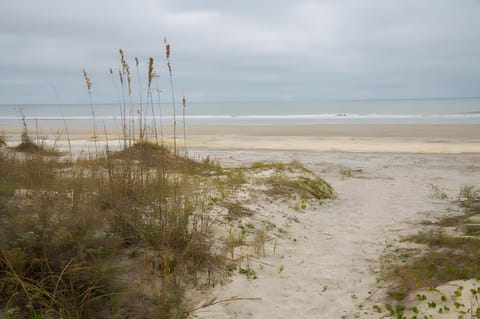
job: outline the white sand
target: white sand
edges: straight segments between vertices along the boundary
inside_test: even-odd
[[[201,126],[187,127],[187,144],[191,147],[197,147],[215,149],[250,149],[295,150],[358,152],[426,153],[480,153],[480,125],[364,125],[345,124],[341,125],[286,125],[264,126]],[[31,131],[32,137],[55,139],[65,141],[67,137],[66,131],[61,123],[56,126],[40,127],[38,132]],[[80,142],[91,137],[92,128],[83,126],[72,126],[68,128],[70,140]],[[7,126],[0,128],[10,141],[18,141],[22,128],[21,126]],[[106,127],[111,144],[119,144],[114,141],[119,134],[117,127]],[[172,127],[164,127],[165,141],[172,143]],[[177,130],[178,144],[183,146],[182,129]],[[102,128],[98,137],[101,141],[105,136]]]
[[[217,157],[228,166],[266,160],[288,161],[292,159],[300,160],[331,183],[338,194],[338,199],[312,211],[297,212],[280,203],[254,203],[262,209],[257,213],[288,230],[288,238],[278,241],[274,256],[272,243],[267,246],[267,256],[260,261],[266,265],[250,261],[250,266],[259,275],[257,280],[249,280],[243,275],[236,275],[230,284],[216,288],[211,294],[219,299],[227,299],[231,297],[261,298],[257,301],[238,301],[219,304],[199,311],[195,314],[200,318],[355,318],[357,314],[362,318],[380,318],[379,314],[374,312],[371,307],[375,304],[380,305],[384,302],[385,291],[377,281],[380,257],[387,247],[396,248],[399,237],[419,230],[418,221],[446,214],[447,208],[454,206],[447,201],[436,199],[431,185],[435,185],[451,199],[455,199],[462,185],[478,185],[480,174],[479,155],[416,154],[350,153],[289,151],[268,151],[226,150],[216,152]],[[351,177],[342,177],[339,172],[341,167],[362,170]],[[297,217],[298,223],[288,219],[289,214]]]

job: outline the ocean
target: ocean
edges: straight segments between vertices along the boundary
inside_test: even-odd
[[[216,102],[189,102],[185,109],[185,120],[188,125],[279,125],[292,124],[296,125],[327,124],[480,124],[480,98],[468,98],[456,99],[443,99],[360,100],[282,101]],[[88,125],[92,118],[91,107],[87,104],[69,104],[65,105],[43,104],[33,104],[17,105],[0,104],[0,125],[21,124],[22,113],[28,122],[37,121],[39,125],[46,125],[64,120],[70,125]],[[110,124],[121,121],[121,106],[117,104],[93,104],[96,121],[100,123]],[[167,103],[160,105],[154,104],[155,118],[165,125],[172,124],[173,105]],[[126,104],[127,113],[136,118],[138,115],[139,105]],[[150,121],[153,119],[151,105],[144,105],[144,117]],[[176,106],[177,121],[182,122],[182,106],[180,102]]]

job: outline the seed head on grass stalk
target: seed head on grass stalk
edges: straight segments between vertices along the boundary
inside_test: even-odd
[[[153,79],[160,76],[155,72],[154,67],[154,60],[151,56],[149,59],[148,70],[148,91],[147,93],[150,101],[152,113],[153,122],[154,126],[154,131],[156,144],[158,145],[158,138],[156,122],[154,107],[153,102],[152,90],[151,87]]]
[[[125,112],[126,106],[124,80],[124,75],[122,71],[123,70],[118,70],[119,78],[121,86],[122,103],[120,109],[122,120],[123,139],[124,141],[124,149],[128,148],[127,147],[127,137],[126,116],[126,110]]]
[[[128,63],[125,59],[124,52],[122,49],[119,49],[119,51],[121,58],[122,69],[122,73],[127,76],[128,92],[128,94],[130,97],[132,92],[131,87],[131,77],[130,68]]]
[[[90,79],[86,70],[84,69],[82,69],[82,71],[85,81],[89,95],[91,95],[91,87],[92,83]]]
[[[167,65],[169,72],[171,91],[172,100],[173,116],[173,127],[174,149],[174,156],[176,157],[177,153],[176,142],[176,114],[175,99],[175,95],[173,79],[173,73],[171,65],[170,57],[171,53],[171,47],[169,43],[167,43],[167,41],[165,37],[164,36],[165,51],[166,55]]]
[[[109,73],[110,73],[114,89],[117,96],[118,101],[121,101],[120,94],[119,96],[118,89],[117,84],[116,84],[114,72],[112,68],[109,68]],[[116,120],[115,121],[116,132],[118,137],[119,146],[121,149],[121,135],[119,132],[117,125]],[[120,104],[122,103],[120,102],[119,102]],[[121,111],[121,109],[119,110]],[[121,112],[119,113],[121,114]]]
[[[98,156],[97,137],[96,133],[96,129],[95,114],[91,98],[91,91],[92,83],[89,76],[88,75],[87,71],[84,69],[82,69],[83,76],[87,87],[89,98],[89,103],[91,108],[93,123],[93,137],[94,139],[96,156]]]
[[[128,63],[125,58],[125,55],[123,49],[119,49],[120,59],[122,69],[121,73],[124,81],[126,78],[127,84],[127,93],[129,98],[130,98],[132,93],[131,84],[131,78],[130,67]],[[124,125],[124,132],[125,138],[127,137],[127,133],[126,110],[126,103],[123,90],[124,92],[123,82],[122,84],[122,92],[124,99],[123,103]],[[131,121],[129,121],[129,126],[128,130],[129,132],[129,136],[131,136],[132,130],[134,126],[133,119],[133,107],[131,104],[130,111]],[[129,142],[130,144],[130,140],[129,138]]]
[[[131,102],[132,87],[131,84],[131,76],[130,67],[128,63],[125,58],[124,51],[120,48],[119,51],[121,58],[122,72],[124,76],[124,79],[126,76],[127,82],[128,96]],[[133,105],[131,104],[130,107],[130,116],[131,120],[129,122],[129,137],[134,137],[133,130],[134,126],[133,113]]]
[[[139,68],[139,61],[138,57],[134,57],[136,69],[137,76],[137,80],[139,91],[139,108],[137,111],[139,130],[139,134],[140,142],[143,143],[143,136],[142,132],[143,126],[142,122],[143,118],[143,114],[144,114],[142,97],[143,95],[140,75]]]

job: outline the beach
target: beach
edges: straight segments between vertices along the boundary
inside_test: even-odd
[[[189,156],[195,159],[208,157],[227,167],[248,166],[257,162],[288,162],[297,161],[332,185],[337,198],[299,210],[288,200],[274,200],[253,196],[254,191],[245,188],[241,203],[256,213],[245,221],[260,229],[266,220],[285,232],[273,231],[268,235],[275,239],[266,243],[264,257],[248,259],[248,269],[255,271],[256,280],[237,273],[213,289],[192,294],[191,299],[199,306],[211,298],[223,301],[195,312],[197,318],[380,318],[372,306],[384,304],[387,297],[386,286],[381,277],[382,257],[399,247],[401,239],[422,229],[421,221],[432,220],[461,210],[451,202],[457,199],[460,188],[464,185],[479,186],[480,168],[480,125],[317,125],[311,126],[207,126],[188,127],[186,141]],[[93,147],[87,127],[69,127],[69,134],[77,149]],[[48,135],[58,130],[51,127],[40,131],[39,135]],[[64,135],[57,144],[66,148]],[[7,136],[13,136],[20,131],[8,130]],[[113,134],[106,139],[116,146]],[[171,128],[165,128],[165,135],[171,134]],[[178,144],[183,146],[183,137],[179,136]],[[446,196],[439,198],[438,191]]]
[[[307,319],[480,319],[480,66],[480,1],[380,1],[144,1],[116,3],[112,1],[28,1],[1,0],[2,47],[0,69],[0,319],[10,318]]]
[[[223,125],[211,125],[187,126],[186,131],[187,148],[196,149],[250,149],[295,150],[357,152],[418,153],[475,153],[480,152],[480,125],[448,125],[398,124],[394,125],[378,124],[374,125],[362,124],[331,124],[327,125]],[[30,125],[30,134],[35,137],[64,141],[69,137],[73,141],[92,141],[93,130],[91,126],[69,125],[67,130],[63,124],[44,126],[40,125],[37,131]],[[97,129],[98,140],[115,140],[121,135],[120,128],[115,126],[104,127],[99,125]],[[22,127],[18,125],[7,125],[2,128],[9,140],[18,140],[21,133]],[[172,144],[173,126],[166,126],[162,128],[166,141]],[[183,128],[179,126],[176,133],[183,147]],[[149,139],[155,140],[151,128]]]

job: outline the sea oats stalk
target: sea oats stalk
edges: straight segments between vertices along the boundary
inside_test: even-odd
[[[154,78],[158,77],[158,74],[155,72],[154,67],[154,60],[151,56],[149,59],[148,74],[148,95],[151,106],[154,129],[155,139],[157,146],[158,144],[158,138],[156,122],[155,115],[153,100],[152,93],[152,87],[151,89],[152,82]]]
[[[158,80],[157,82],[157,86],[156,90],[158,102],[159,115],[160,123],[160,131],[161,141],[161,145],[164,146],[163,126],[162,119],[161,101],[161,95],[160,95],[162,91],[159,89]]]
[[[52,86],[53,91],[56,99],[56,101],[60,108],[60,112],[62,117],[63,122],[65,131],[66,133],[69,150],[70,156],[70,160],[73,161],[73,154],[71,144],[71,139],[69,133],[68,128],[64,114],[63,109],[63,107],[61,103],[58,95],[55,86]]]
[[[125,58],[124,51],[121,49],[119,49],[120,59],[122,70],[123,79],[128,81],[127,82],[127,94],[130,101],[132,91],[131,86],[131,77],[130,68],[128,63]],[[131,134],[133,127],[133,107],[131,103],[130,106],[130,115],[131,121],[127,122],[129,126],[127,130],[126,108],[126,102],[124,101],[123,109],[124,117],[125,132],[125,136],[128,136],[129,140],[129,146],[131,146]]]
[[[185,120],[186,102],[186,98],[187,97],[183,96],[182,101],[182,109],[183,123],[183,127],[184,145],[184,154],[185,160],[187,157],[187,151],[186,134],[186,124]]]
[[[116,82],[115,79],[114,73],[112,68],[109,68],[109,72],[111,76],[116,95],[120,105],[121,105],[121,100],[120,96],[118,92],[118,87]],[[116,132],[118,137],[119,147],[121,147],[121,135],[119,130],[118,127],[116,119],[115,120],[115,124]],[[120,115],[121,113],[121,106],[120,108]]]
[[[170,44],[166,42],[168,41],[164,38],[165,49],[167,64],[168,69],[169,73],[170,82],[171,90],[172,103],[173,113],[173,128],[174,150],[174,156],[178,155],[177,154],[176,139],[176,116],[175,97],[174,84],[173,77],[173,73],[170,60],[171,48]]]
[[[142,122],[143,116],[143,102],[142,97],[143,93],[142,90],[141,79],[139,69],[139,61],[138,57],[134,57],[136,69],[138,86],[139,90],[139,110],[137,110],[138,117],[139,133],[140,142],[143,143],[142,134],[142,130],[143,126]]]
[[[91,95],[91,91],[92,83],[90,79],[86,70],[82,69],[83,76],[87,87],[89,98],[89,103],[91,108],[93,123],[93,135],[95,147],[96,155],[97,157],[98,155],[97,137],[96,132],[96,125],[95,114],[92,102]]]
[[[127,146],[127,137],[126,116],[126,112],[125,114],[126,105],[124,81],[124,77],[122,71],[118,69],[118,73],[121,86],[122,104],[120,108],[121,115],[122,119],[122,125],[123,135],[124,147],[126,150]]]
[[[35,118],[35,125],[36,141],[37,146],[39,143],[39,137],[38,122],[38,118]]]

